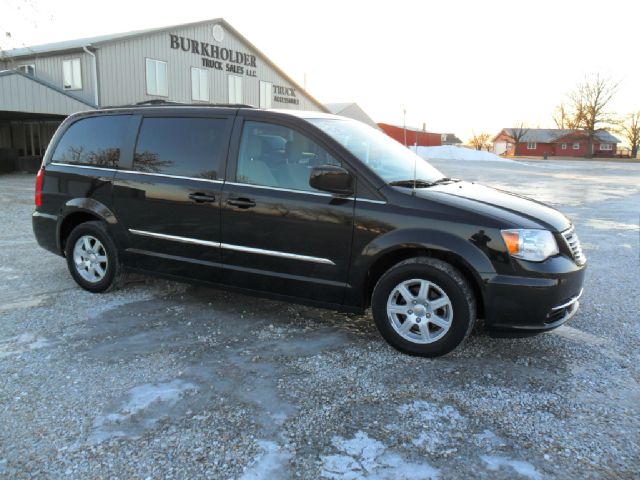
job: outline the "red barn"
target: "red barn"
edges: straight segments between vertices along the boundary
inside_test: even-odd
[[[430,132],[413,128],[406,127],[406,146],[442,146],[442,134]],[[405,145],[405,128],[401,126],[397,126],[383,123],[378,123],[378,126],[388,135],[402,144]]]
[[[493,140],[494,152],[498,154],[539,157],[550,156],[585,157],[588,152],[588,142],[587,133],[581,130],[553,129],[527,129],[525,135],[521,138],[516,151],[514,139],[511,132],[518,129],[504,128]],[[593,147],[593,157],[614,157],[617,149],[618,139],[606,130],[599,130],[595,132]]]

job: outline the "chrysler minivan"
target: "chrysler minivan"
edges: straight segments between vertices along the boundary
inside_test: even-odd
[[[515,194],[448,177],[387,135],[356,120],[315,112],[257,110],[246,106],[199,106],[168,104],[107,109],[71,115],[63,122],[49,145],[36,181],[33,227],[39,245],[65,258],[71,275],[81,288],[102,293],[117,285],[126,271],[142,272],[182,281],[198,282],[348,312],[363,312],[370,307],[379,332],[395,348],[414,355],[437,356],[451,351],[465,339],[479,317],[492,336],[529,335],[559,327],[576,313],[587,263],[571,220],[553,208]]]

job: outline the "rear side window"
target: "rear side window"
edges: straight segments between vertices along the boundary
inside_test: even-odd
[[[53,162],[112,168],[117,167],[120,155],[120,150],[124,135],[130,115],[110,115],[109,116],[91,117],[79,120],[72,124],[66,131],[56,147],[52,157]]]
[[[164,118],[145,118],[142,123],[135,152],[133,167],[135,171],[208,179],[218,179],[221,163],[221,156],[226,138],[226,119],[196,118]]]

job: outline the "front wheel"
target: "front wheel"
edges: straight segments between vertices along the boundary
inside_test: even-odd
[[[378,329],[387,342],[397,349],[410,354],[428,357],[444,355],[458,346],[472,330],[476,316],[476,304],[473,292],[463,275],[451,265],[443,261],[426,257],[416,257],[399,263],[383,274],[375,286],[372,297],[372,313]]]
[[[90,221],[79,225],[73,229],[66,241],[65,253],[69,270],[76,283],[86,290],[97,293],[106,291],[114,287],[121,273],[116,247],[109,235],[104,224],[98,221]]]

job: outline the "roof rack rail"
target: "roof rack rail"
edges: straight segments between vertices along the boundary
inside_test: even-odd
[[[101,109],[118,108],[149,106],[186,106],[209,107],[245,108],[255,108],[255,106],[248,104],[224,103],[188,103],[157,99],[143,101],[132,104],[115,106],[107,106],[101,107]]]

